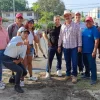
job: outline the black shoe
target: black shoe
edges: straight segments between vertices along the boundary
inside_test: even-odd
[[[100,55],[98,57],[100,60]]]
[[[81,78],[86,79],[90,79],[90,75],[85,75],[85,74],[81,76]]]
[[[47,59],[45,55],[42,56],[46,59]]]
[[[15,92],[16,91],[19,93],[24,93],[24,91],[19,85],[15,85],[14,90],[15,88]]]

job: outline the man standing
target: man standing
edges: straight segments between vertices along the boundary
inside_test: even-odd
[[[61,50],[61,45],[63,42],[64,59],[65,57],[66,65],[66,70],[67,68],[66,73],[66,80],[70,79],[71,78],[71,74],[72,74],[72,79],[72,83],[76,83],[77,81],[77,53],[82,51],[81,50],[82,43],[80,29],[79,25],[78,25],[72,21],[72,15],[70,11],[69,10],[65,10],[64,12],[65,24],[62,25],[59,38],[58,45],[58,50],[59,54]],[[72,65],[73,69],[72,73],[71,72],[71,63],[72,61]]]
[[[12,24],[8,26],[7,30],[8,30],[9,39],[11,40],[13,37],[17,35],[17,32],[19,28],[23,26],[22,21],[23,23],[23,15],[21,13],[17,13],[16,16],[16,18],[15,23]],[[13,71],[12,74],[13,75],[14,75]]]
[[[46,36],[45,36],[48,42],[48,59],[46,71],[46,78],[50,78],[50,73],[53,59],[55,54],[56,54],[57,60],[57,67],[56,65],[57,69],[57,74],[58,76],[62,76],[61,70],[61,66],[62,60],[61,62],[62,58],[62,50],[59,54],[57,50],[58,46],[58,42],[60,31],[61,26],[60,21],[60,16],[54,16],[54,27],[47,32],[49,34],[49,38]]]
[[[99,40],[99,34],[97,29],[94,25],[94,23],[92,17],[87,17],[86,19],[86,23],[87,29],[86,27],[82,33],[82,48],[83,56],[83,60],[85,67],[85,73],[83,77],[86,78],[90,77],[90,70],[91,72],[91,83],[90,84],[92,85],[96,83],[97,77],[96,62],[96,57],[97,51]]]
[[[80,26],[81,32],[82,34],[82,32],[86,27],[85,23],[83,22],[81,22],[81,16],[80,12],[76,12],[75,15],[75,23],[76,23]],[[83,65],[82,52],[78,52],[78,61],[79,73],[82,74],[83,74],[83,68],[84,66]]]
[[[17,35],[17,32],[19,28],[23,26],[22,21],[23,23],[23,15],[21,13],[17,13],[16,16],[16,22],[8,26],[7,31],[8,29],[9,38],[10,40],[15,36]]]

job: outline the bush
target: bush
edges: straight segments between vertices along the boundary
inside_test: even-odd
[[[2,22],[3,21],[4,22],[8,22],[10,20],[3,18]]]

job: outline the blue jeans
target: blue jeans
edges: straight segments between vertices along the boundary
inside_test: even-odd
[[[4,50],[0,50],[0,81],[2,81],[2,58],[3,56]]]
[[[91,72],[91,80],[96,81],[97,79],[97,73],[96,62],[96,58],[93,58],[91,53],[83,53],[83,60],[85,67],[85,74],[86,76],[90,76],[90,70]]]
[[[64,56],[66,64],[66,76],[70,76],[71,74],[71,61],[72,63],[72,67],[73,69],[72,74],[73,76],[77,76],[77,64],[78,60],[77,56],[78,50],[77,48],[69,49],[64,48],[63,50],[64,52]]]
[[[51,69],[52,63],[55,53],[56,54],[57,60],[57,67],[56,65],[57,70],[61,70],[62,58],[62,50],[60,54],[59,52],[58,54],[57,47],[48,47],[48,60],[46,70],[48,73]]]

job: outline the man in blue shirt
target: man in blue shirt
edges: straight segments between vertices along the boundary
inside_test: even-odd
[[[91,72],[91,85],[95,84],[97,79],[97,75],[96,62],[96,56],[99,40],[99,34],[97,28],[93,25],[94,23],[92,17],[87,17],[86,19],[86,23],[87,29],[86,27],[82,33],[82,44],[83,56],[83,60],[85,67],[85,73],[83,77],[85,78],[90,77],[90,70]]]

